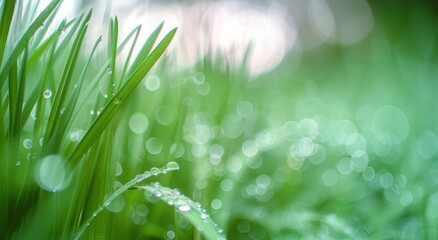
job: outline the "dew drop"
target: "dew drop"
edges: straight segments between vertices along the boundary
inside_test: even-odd
[[[107,74],[110,75],[113,73],[111,68],[108,68],[107,70]]]
[[[47,99],[49,99],[52,95],[52,91],[50,89],[46,89],[43,93],[43,97]]]
[[[23,142],[23,144],[24,148],[28,149],[32,148],[33,144],[32,140],[30,139],[25,139]]]
[[[21,164],[20,160],[19,162],[18,160],[15,165],[18,166]]]
[[[179,169],[179,164],[177,162],[173,162],[174,161],[167,163],[167,164],[166,166],[168,171],[177,170]]]
[[[191,208],[187,203],[182,205],[181,205],[177,207],[179,211],[184,212],[190,211],[191,209]]]

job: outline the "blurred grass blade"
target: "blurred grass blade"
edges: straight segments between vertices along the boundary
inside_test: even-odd
[[[0,88],[5,83],[6,77],[12,65],[27,45],[30,39],[41,25],[59,4],[61,0],[53,0],[40,14],[32,23],[18,42],[0,72]],[[3,32],[3,28],[2,30],[1,32]],[[5,1],[8,2],[10,1]]]
[[[15,0],[9,0],[3,2],[0,23],[0,68],[2,65],[3,55],[6,47],[6,43],[8,36],[9,31],[15,7]]]
[[[105,129],[115,115],[127,101],[129,97],[138,85],[164,52],[173,38],[176,32],[176,28],[169,32],[152,52],[140,65],[128,78],[127,82],[123,85],[119,91],[113,96],[100,114],[96,119],[81,141],[78,145],[75,150],[69,158],[69,163],[75,166],[81,158],[87,151],[98,139],[101,134]]]
[[[157,183],[152,185],[142,186],[137,186],[137,188],[141,189],[160,198],[163,201],[169,205],[174,206],[179,214],[180,214],[186,218],[202,233],[205,238],[212,240],[225,239],[225,237],[223,234],[223,230],[216,228],[217,224],[211,219],[205,209],[202,208],[200,204],[195,202],[189,198],[179,193],[179,191],[164,187]]]
[[[159,174],[165,174],[171,171],[179,170],[179,165],[175,162],[169,162],[165,167],[159,168],[153,168],[149,171],[146,171],[142,174],[137,174],[134,178],[124,185],[119,188],[105,200],[103,204],[96,209],[93,213],[81,226],[76,234],[75,233],[74,239],[80,239],[83,234],[87,228],[105,207],[110,205],[112,201],[129,189],[133,187],[146,179]]]
[[[115,83],[116,63],[117,50],[118,34],[118,21],[116,17],[115,19],[110,21],[110,27],[109,32],[110,30],[109,36],[108,53],[110,60],[109,71],[106,71],[110,73],[110,78],[108,82],[108,93],[112,93],[114,90],[114,88],[113,84]]]

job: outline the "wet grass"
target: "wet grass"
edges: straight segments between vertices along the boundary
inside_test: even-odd
[[[361,44],[345,47],[328,44],[323,51],[303,54],[298,68],[292,70],[287,59],[273,72],[250,79],[243,63],[239,69],[225,68],[220,59],[203,58],[191,69],[175,69],[172,56],[164,54],[176,31],[161,34],[163,25],[159,25],[144,43],[138,43],[141,27],[136,27],[126,36],[120,36],[117,18],[110,19],[107,30],[88,47],[86,43],[92,11],[55,24],[53,19],[59,2],[55,0],[41,13],[35,12],[34,5],[24,6],[21,2],[5,1],[1,2],[0,59],[0,192],[0,233],[4,239],[96,239],[218,239],[226,237],[230,239],[359,239],[412,238],[433,239],[437,237],[437,191],[434,177],[438,168],[435,162],[437,149],[436,107],[429,99],[434,99],[436,64],[434,32],[425,32],[420,36],[430,47],[430,54],[419,45],[406,46],[410,36],[395,39],[375,31]],[[384,18],[376,11],[376,26],[385,29]],[[139,54],[133,52],[134,45],[142,45]]]

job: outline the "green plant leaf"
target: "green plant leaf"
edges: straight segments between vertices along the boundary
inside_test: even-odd
[[[74,239],[80,239],[83,234],[87,228],[98,215],[103,211],[106,206],[110,205],[112,201],[129,189],[133,187],[148,178],[161,174],[165,174],[171,171],[179,170],[179,165],[175,162],[169,162],[165,167],[159,168],[154,168],[141,174],[136,175],[133,179],[121,187],[119,188],[106,199],[105,200],[102,205],[97,208],[93,213],[81,226],[76,234],[75,233]]]
[[[23,51],[30,39],[42,24],[58,5],[60,2],[60,0],[53,0],[40,14],[33,22],[29,27],[24,34],[17,43],[13,50],[2,69],[0,71],[0,88],[4,84],[7,75],[12,65]],[[2,31],[3,33],[3,28]]]
[[[103,110],[93,123],[92,125],[76,148],[75,150],[69,158],[68,162],[74,166],[75,166],[87,151],[98,139],[101,134],[117,112],[118,112],[127,101],[129,97],[138,85],[164,52],[173,38],[176,32],[176,28],[169,32],[152,52],[128,78],[127,82],[121,87],[105,106]]]
[[[223,230],[217,227],[217,225],[209,216],[205,209],[202,208],[200,204],[195,202],[189,198],[183,195],[176,189],[172,189],[162,186],[158,183],[155,183],[151,185],[141,186],[136,186],[136,188],[141,189],[160,198],[163,201],[169,205],[174,206],[178,213],[186,218],[202,233],[205,238],[213,240],[224,239]]]

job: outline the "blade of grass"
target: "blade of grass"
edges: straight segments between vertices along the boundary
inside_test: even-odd
[[[93,213],[81,226],[77,232],[74,237],[75,240],[80,239],[83,234],[88,227],[92,222],[104,209],[106,207],[110,205],[112,201],[129,189],[133,188],[133,187],[146,179],[159,174],[164,174],[169,172],[174,171],[179,169],[179,165],[175,162],[169,162],[165,167],[159,168],[153,168],[149,171],[146,171],[142,174],[137,174],[134,178],[124,185],[118,189],[106,199],[104,200],[103,204],[96,209]]]
[[[164,22],[162,22],[151,34],[147,41],[146,42],[142,47],[138,55],[132,64],[128,73],[128,76],[132,75],[135,70],[141,65],[144,60],[149,54],[157,39],[159,34],[161,31],[164,24]]]
[[[224,239],[226,238],[223,235],[223,230],[216,228],[217,224],[210,218],[205,209],[202,208],[200,204],[195,202],[189,198],[183,195],[177,190],[172,189],[164,187],[157,183],[152,185],[140,186],[136,186],[136,188],[141,189],[149,193],[158,197],[167,204],[175,207],[178,213],[185,217],[187,219],[200,231],[205,238],[213,240]]]
[[[108,50],[108,54],[110,58],[110,62],[109,71],[111,72],[110,76],[110,80],[108,82],[108,93],[112,93],[114,90],[113,84],[115,83],[116,63],[117,46],[118,36],[118,21],[116,17],[113,21],[112,19],[110,23],[110,27]]]
[[[87,151],[97,140],[103,131],[114,116],[127,101],[129,97],[138,85],[164,52],[170,43],[174,36],[176,31],[176,28],[169,32],[152,52],[139,66],[130,76],[125,84],[121,88],[110,100],[101,113],[96,119],[81,141],[78,145],[75,150],[69,158],[68,162],[74,166],[76,166],[79,161]]]
[[[94,92],[99,81],[106,73],[110,63],[109,59],[101,68],[94,78],[89,82],[91,82],[85,90],[84,93],[85,96],[91,96],[93,92]],[[129,40],[133,35],[134,33],[138,34],[140,27],[141,26],[137,26],[137,27],[133,29],[119,46],[117,50],[117,54],[121,54],[120,53],[124,48]],[[84,98],[80,99],[79,105],[84,105],[87,100],[87,98]]]
[[[77,104],[80,91],[81,91],[83,82],[90,63],[99,44],[102,40],[102,37],[100,36],[93,46],[91,53],[88,59],[83,68],[80,76],[78,81],[73,90],[73,92],[68,101],[64,112],[60,117],[59,121],[60,123],[57,127],[56,131],[54,131],[54,134],[56,134],[55,139],[61,139],[63,135],[64,137],[66,130],[67,132],[67,127],[72,118],[75,108]]]
[[[4,1],[1,14],[0,25],[0,30],[1,28],[0,35],[0,68],[2,65],[3,55],[6,47],[6,43],[8,36],[9,31],[15,7],[15,0],[7,0],[9,1]]]
[[[44,139],[44,146],[50,142],[56,146],[60,139],[52,139],[53,131],[59,123],[57,120],[63,112],[64,104],[67,98],[69,89],[70,87],[74,69],[78,58],[80,49],[86,32],[88,27],[88,22],[91,17],[91,10],[80,25],[78,34],[74,42],[68,58],[64,68],[60,82],[58,86],[52,108],[46,128]],[[49,147],[45,149],[47,154],[51,153],[53,151],[53,147],[47,146]],[[68,111],[72,111],[70,108]]]
[[[35,32],[59,4],[60,0],[53,0],[40,14],[33,22],[29,27],[24,34],[17,43],[15,47],[0,72],[0,87],[3,86],[10,68],[27,45],[28,42]]]

